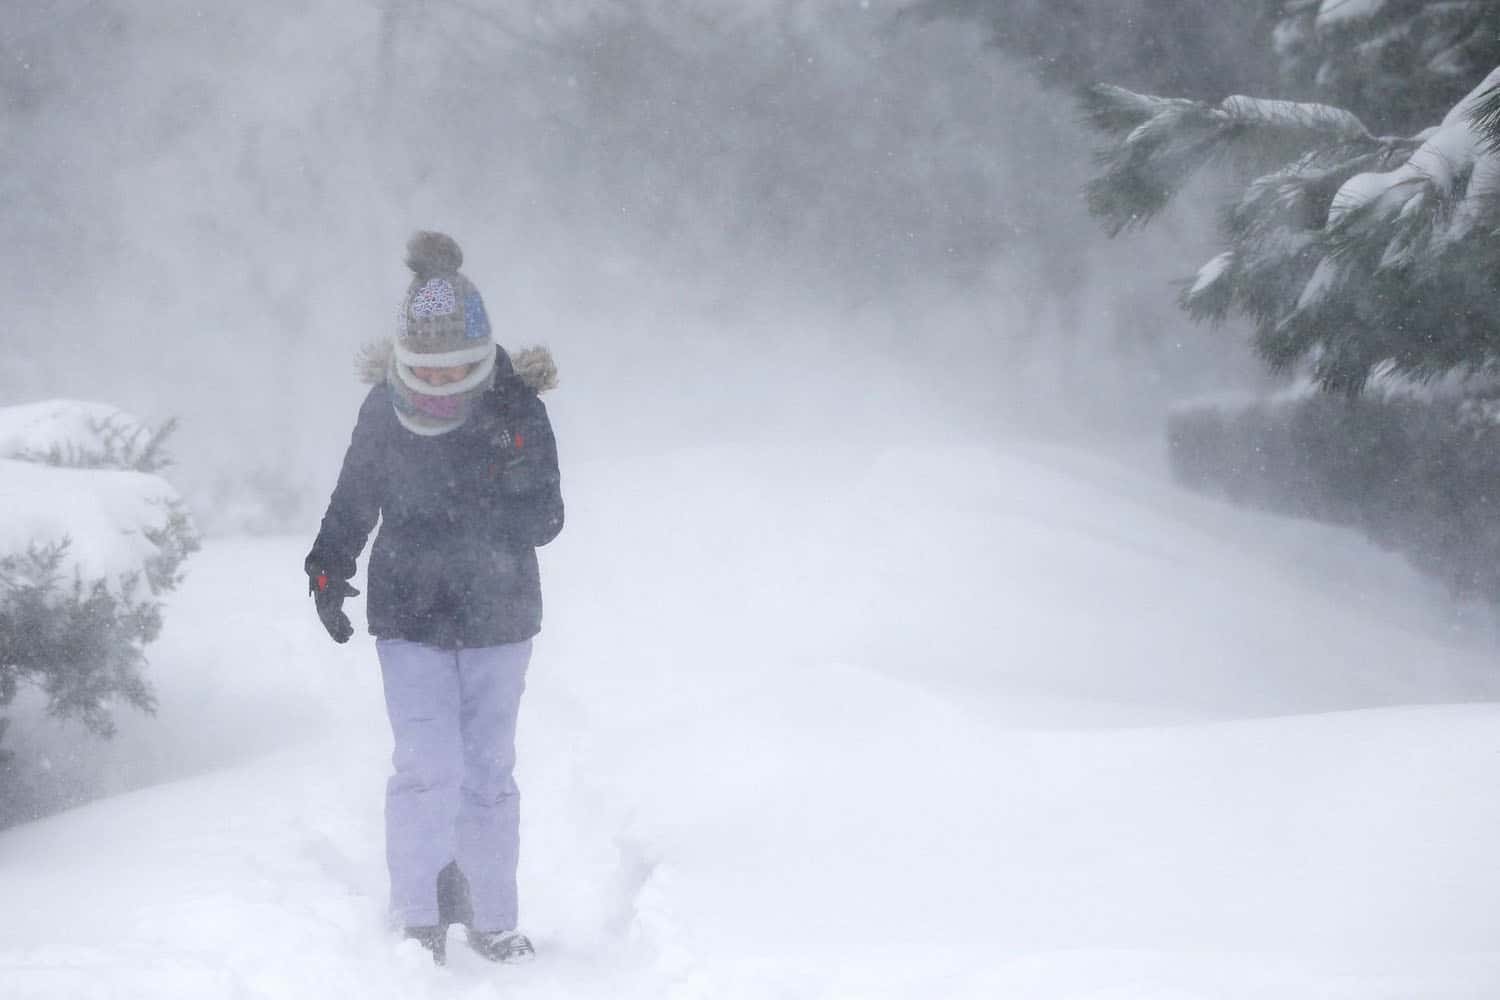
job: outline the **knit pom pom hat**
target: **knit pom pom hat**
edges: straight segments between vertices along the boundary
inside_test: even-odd
[[[415,234],[406,246],[406,264],[414,274],[401,305],[389,381],[398,418],[412,432],[429,436],[441,434],[462,425],[474,403],[492,385],[496,348],[482,298],[473,284],[458,270],[464,259],[459,245],[447,234],[426,231]],[[460,380],[441,385],[431,385],[414,375],[413,368],[447,368],[472,365],[476,366]]]

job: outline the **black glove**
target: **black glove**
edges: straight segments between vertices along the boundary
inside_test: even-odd
[[[347,642],[353,633],[352,625],[342,609],[343,599],[361,593],[343,579],[331,576],[323,571],[311,571],[309,575],[309,592],[314,598],[317,613],[322,623],[334,641],[341,644]]]

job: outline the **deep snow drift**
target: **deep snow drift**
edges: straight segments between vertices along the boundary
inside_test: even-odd
[[[388,739],[370,639],[334,647],[307,606],[299,566],[308,539],[218,541],[197,556],[152,655],[162,714],[122,732],[118,753],[178,779],[0,834],[0,997],[369,997],[976,998],[1489,997],[1500,992],[1493,832],[1500,823],[1500,721],[1493,650],[1454,625],[1438,593],[1401,563],[1345,532],[1229,510],[1098,459],[1042,446],[825,452],[769,446],[704,449],[567,467],[568,529],[543,558],[549,607],[522,716],[523,920],[542,956],[532,967],[489,969],[456,946],[453,966],[437,971],[385,929],[380,810]]]
[[[69,542],[67,556],[58,568],[63,578],[78,572],[86,583],[101,579],[117,590],[122,575],[141,572],[150,560],[162,558],[162,547],[147,534],[153,529],[161,530],[179,496],[166,479],[128,468],[151,439],[151,431],[128,413],[103,404],[55,399],[29,405],[0,407],[0,497],[4,500],[5,516],[0,522],[0,555],[24,554],[32,543]],[[67,463],[81,454],[97,459],[81,469]]]

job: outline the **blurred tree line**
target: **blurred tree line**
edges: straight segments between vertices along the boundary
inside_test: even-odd
[[[663,255],[679,271],[715,266],[746,284],[762,280],[857,298],[914,278],[966,281],[982,277],[1024,245],[1029,252],[1064,256],[1081,243],[1076,208],[1028,196],[1058,169],[1084,176],[1075,164],[1080,135],[1050,122],[1051,110],[1009,65],[973,62],[953,73],[950,58],[966,46],[961,33],[897,31],[889,15],[854,5],[713,4],[660,0],[493,9],[457,0],[383,0],[380,29],[378,129],[397,189],[411,191],[437,177],[470,191],[510,189],[503,211],[567,233],[609,230]],[[1027,135],[1033,146],[996,158],[986,139],[1004,131]]]
[[[0,35],[0,126],[15,163],[0,178],[0,268],[18,316],[95,283],[138,290],[131,300],[174,299],[208,286],[221,313],[242,306],[265,317],[255,336],[282,350],[296,349],[330,320],[328,283],[348,279],[338,260],[274,246],[337,236],[368,245],[386,237],[380,218],[458,211],[588,279],[637,266],[639,275],[712,275],[719,287],[864,301],[910,285],[1003,281],[1022,303],[1023,330],[1051,321],[1076,330],[1081,288],[1112,275],[1068,194],[1087,180],[1086,140],[1015,68],[1065,87],[1094,82],[1212,102],[1234,93],[1347,104],[1374,136],[1433,123],[1495,55],[1496,4],[1402,0],[1105,0],[922,0],[914,4],[689,3],[684,0],[488,5],[466,0],[354,0],[326,5],[329,25],[304,25],[318,13],[285,1],[254,10],[120,0],[17,0]],[[338,32],[324,69],[297,61],[297,75],[278,81],[253,72],[293,53],[287,35]],[[53,338],[41,323],[16,322],[9,334],[46,353]],[[980,64],[953,24],[1007,56]],[[1145,328],[1172,328],[1169,317],[1134,301]],[[180,319],[198,323],[208,303],[187,303]],[[280,81],[300,100],[275,99]]]
[[[1126,87],[1206,99],[1230,93],[1259,92],[1272,82],[1276,67],[1266,44],[1281,3],[1229,3],[1217,0],[920,0],[906,16],[927,19],[953,18],[976,24],[998,51],[1014,58],[1048,85],[1069,88],[1107,79]]]
[[[261,6],[194,4],[186,0],[18,0],[3,35],[0,129],[18,137],[13,168],[0,183],[0,250],[17,264],[0,272],[25,349],[0,360],[0,391],[106,397],[150,418],[164,385],[180,398],[184,489],[208,498],[221,470],[198,477],[196,457],[223,458],[207,436],[220,427],[254,451],[236,461],[300,469],[334,434],[299,420],[296,400],[322,390],[349,347],[389,314],[367,291],[392,281],[393,254],[411,225],[447,223],[467,233],[471,255],[514,282],[523,309],[545,296],[568,303],[669,301],[707,316],[817,314],[854,349],[897,353],[930,384],[974,373],[966,399],[1003,396],[980,376],[1085,340],[1079,355],[1126,353],[1185,384],[1225,363],[1220,350],[1179,335],[1187,324],[1156,291],[1175,274],[1167,257],[1106,246],[1071,193],[1088,180],[1087,136],[1013,59],[986,59],[983,35],[966,22],[898,17],[905,0],[840,4],[659,0],[475,3],[470,0],[270,0]],[[206,392],[187,352],[162,351],[151,376],[128,381],[121,396],[97,372],[137,366],[134,339],[189,337],[230,358],[260,394]]]

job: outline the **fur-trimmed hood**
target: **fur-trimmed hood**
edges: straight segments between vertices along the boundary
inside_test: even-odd
[[[508,368],[534,392],[540,394],[556,388],[558,384],[558,369],[550,352],[545,346],[534,346],[520,349],[511,355],[497,345],[497,373]],[[361,381],[373,385],[384,383],[389,377],[395,341],[387,339],[370,343],[361,348],[355,363],[356,371]]]

